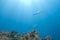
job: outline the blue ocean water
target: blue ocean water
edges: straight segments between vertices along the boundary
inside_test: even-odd
[[[60,40],[60,0],[0,0],[0,31],[5,30],[6,30],[10,32],[13,30],[15,30],[21,34],[32,31],[32,30],[36,30],[41,34],[39,36],[43,38],[46,36],[48,36],[48,35],[52,37],[53,39],[54,40]]]

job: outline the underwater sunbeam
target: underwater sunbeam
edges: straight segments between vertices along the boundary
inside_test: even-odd
[[[29,6],[32,2],[32,0],[20,0],[20,3],[24,5]]]

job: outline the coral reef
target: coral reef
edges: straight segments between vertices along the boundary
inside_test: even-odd
[[[49,38],[48,36],[45,38],[41,38],[39,37],[39,33],[38,32],[34,30],[34,31],[27,33],[26,33],[22,35],[18,34],[18,32],[14,31],[10,32],[4,31],[0,32],[0,40],[52,40],[50,36]]]

